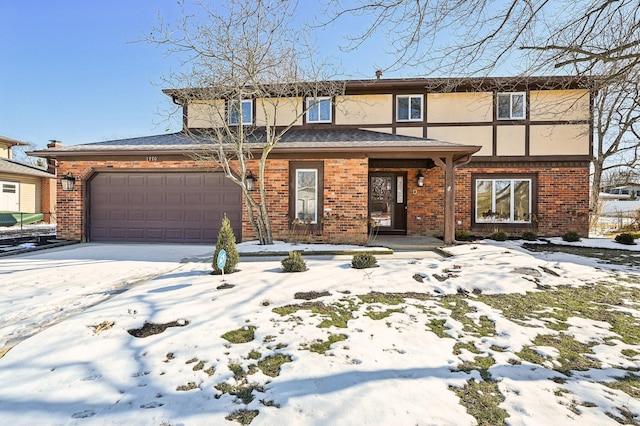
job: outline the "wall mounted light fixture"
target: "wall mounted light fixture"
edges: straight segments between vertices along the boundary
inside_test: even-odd
[[[418,187],[423,187],[424,185],[424,177],[420,169],[417,176],[417,183]]]
[[[61,177],[61,182],[62,190],[65,191],[71,191],[74,189],[76,178],[71,174],[73,173],[69,172],[66,175]]]
[[[256,180],[251,171],[249,171],[245,178],[246,186],[247,190],[249,191],[253,191],[254,184]]]

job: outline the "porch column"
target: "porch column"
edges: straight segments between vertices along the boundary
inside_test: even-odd
[[[444,187],[445,191],[444,222],[444,243],[447,245],[451,245],[455,243],[455,193],[454,170],[454,164],[453,155],[449,154],[444,157],[434,157],[433,160],[445,173],[445,180]]]

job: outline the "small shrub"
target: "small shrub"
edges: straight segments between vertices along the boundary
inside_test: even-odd
[[[615,241],[621,244],[630,245],[634,245],[635,243],[634,242],[635,238],[633,234],[629,233],[621,233],[615,237]]]
[[[283,272],[287,273],[294,272],[302,272],[307,270],[307,266],[300,252],[290,252],[289,257],[282,260],[281,263]]]
[[[469,241],[471,238],[470,234],[468,231],[464,230],[456,230],[455,233],[455,240],[460,241]]]
[[[490,237],[492,240],[499,241],[506,241],[508,236],[507,236],[506,232],[498,230],[497,230],[493,232]]]
[[[371,268],[377,266],[377,260],[373,254],[369,253],[355,253],[352,259],[351,266],[356,269],[360,269]]]
[[[562,235],[562,239],[567,242],[577,242],[581,240],[580,236],[577,232],[573,231],[569,231]]]
[[[235,272],[239,259],[239,254],[236,245],[236,239],[229,220],[225,215],[223,218],[221,228],[218,233],[216,247],[213,258],[212,266],[214,270],[213,274],[221,274],[222,272],[220,268],[218,268],[217,261],[219,252],[223,249],[226,251],[227,259],[224,269],[224,273],[227,274]]]
[[[537,234],[533,232],[529,231],[527,231],[522,234],[522,239],[528,241],[536,241],[537,239]]]

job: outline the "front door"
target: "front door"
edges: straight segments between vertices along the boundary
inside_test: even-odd
[[[407,213],[406,190],[406,172],[380,172],[378,173],[370,173],[369,178],[369,216],[376,225],[379,234],[395,234],[406,235]]]

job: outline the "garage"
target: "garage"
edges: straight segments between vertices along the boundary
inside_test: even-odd
[[[88,236],[91,241],[199,243],[215,243],[224,213],[230,220],[236,237],[240,242],[242,210],[242,196],[241,189],[219,172],[109,172],[96,174],[89,182],[88,193]]]

